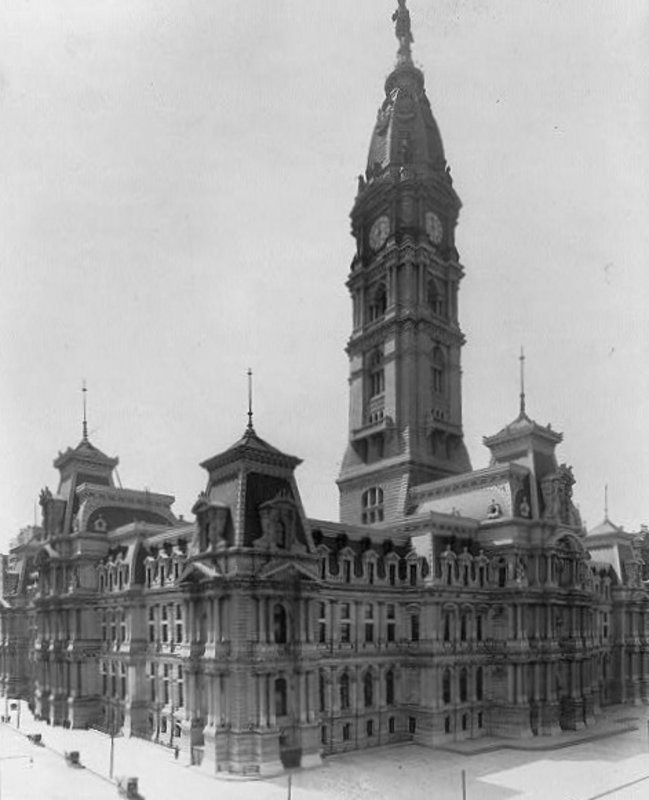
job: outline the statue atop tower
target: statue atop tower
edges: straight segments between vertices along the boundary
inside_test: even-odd
[[[410,13],[406,5],[406,0],[398,0],[399,4],[391,19],[395,22],[395,33],[399,42],[398,59],[398,63],[411,62],[411,45],[414,41],[411,29],[411,24]]]

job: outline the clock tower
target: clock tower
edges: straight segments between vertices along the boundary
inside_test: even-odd
[[[455,245],[455,230],[461,203],[454,190],[441,139],[426,93],[423,73],[413,65],[411,53],[412,36],[406,0],[401,0],[393,16],[399,45],[396,66],[385,82],[385,98],[379,110],[371,140],[365,176],[360,176],[351,220],[356,249],[347,283],[352,298],[353,326],[347,348],[350,364],[349,439],[338,481],[342,523],[371,524],[396,520],[408,513],[410,487],[471,470],[462,432],[461,385],[461,348],[465,341],[458,322],[458,289],[463,273]]]

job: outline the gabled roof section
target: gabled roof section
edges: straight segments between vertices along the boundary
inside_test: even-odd
[[[519,440],[533,438],[543,441],[550,445],[555,446],[563,440],[563,434],[552,430],[551,425],[542,426],[528,416],[523,409],[519,416],[511,423],[502,428],[499,432],[492,436],[483,438],[483,442],[490,450],[503,444]]]
[[[625,533],[621,527],[616,525],[606,516],[605,516],[604,520],[594,528],[589,531],[587,535],[589,538],[606,536],[608,535],[623,534]]]
[[[117,457],[113,458],[108,456],[92,444],[88,439],[84,437],[75,448],[69,448],[64,452],[59,454],[53,463],[55,468],[62,470],[70,463],[74,461],[80,461],[106,467],[112,469],[118,465],[119,461]]]
[[[257,435],[253,427],[249,425],[241,438],[225,451],[212,457],[201,463],[201,466],[210,472],[232,463],[240,461],[255,462],[266,465],[279,466],[292,470],[302,463],[301,459],[284,453],[266,442]]]

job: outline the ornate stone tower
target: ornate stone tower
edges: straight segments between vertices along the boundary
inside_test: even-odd
[[[461,203],[454,190],[441,139],[424,87],[424,75],[412,62],[410,17],[405,0],[401,0],[393,16],[399,45],[396,66],[385,82],[385,99],[380,108],[371,140],[365,176],[359,176],[358,192],[351,215],[356,251],[347,283],[353,302],[353,327],[347,350],[350,362],[350,396],[349,439],[338,482],[340,493],[340,515],[342,522],[366,524],[393,520],[407,513],[409,487],[471,470],[462,432],[460,351],[465,340],[458,324],[458,287],[463,274],[456,249],[454,233]]]

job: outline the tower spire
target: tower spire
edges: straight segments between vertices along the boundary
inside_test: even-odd
[[[526,408],[525,385],[525,356],[523,347],[521,345],[520,357],[519,355],[520,367],[520,416],[521,418],[526,416]]]
[[[398,0],[398,7],[392,15],[392,19],[395,23],[395,33],[399,43],[399,47],[397,55],[397,64],[412,64],[412,58],[411,45],[414,40],[412,35],[410,13],[406,5],[406,0]]]
[[[246,432],[249,433],[254,433],[253,420],[253,409],[252,378],[253,374],[251,369],[249,367],[247,372],[248,380],[248,422]]]
[[[608,495],[608,484],[605,484],[604,490],[605,500],[604,506],[606,507],[604,509],[605,513],[605,520],[609,519]]]
[[[83,416],[82,429],[82,440],[87,443],[88,441],[87,414],[87,397],[86,399],[87,391],[85,378],[82,383]]]

